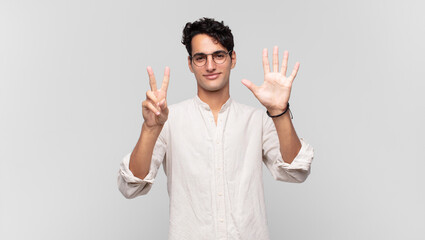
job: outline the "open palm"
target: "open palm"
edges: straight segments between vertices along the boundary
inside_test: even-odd
[[[296,63],[292,72],[290,76],[286,77],[287,66],[289,53],[286,50],[284,53],[282,65],[279,72],[279,67],[278,48],[276,45],[273,50],[273,71],[271,71],[269,62],[268,57],[268,50],[266,49],[263,50],[263,58],[264,80],[263,84],[261,86],[257,86],[250,81],[245,79],[242,80],[242,83],[252,91],[255,96],[267,109],[272,115],[281,113],[287,106],[290,96],[292,84],[297,74],[300,65],[299,62]]]

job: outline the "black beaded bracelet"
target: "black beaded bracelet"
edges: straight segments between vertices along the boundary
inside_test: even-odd
[[[289,102],[288,102],[287,106],[283,113],[276,115],[273,116],[269,114],[271,113],[268,112],[268,110],[266,110],[267,115],[272,118],[275,118],[281,116],[287,112],[289,110],[290,112],[289,107],[290,107]],[[291,119],[293,118],[291,113]]]

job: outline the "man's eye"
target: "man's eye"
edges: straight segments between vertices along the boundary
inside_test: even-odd
[[[225,54],[221,53],[217,54],[214,56],[219,59],[221,59],[225,57]]]
[[[195,59],[195,61],[201,61],[205,60],[205,56],[196,56]]]

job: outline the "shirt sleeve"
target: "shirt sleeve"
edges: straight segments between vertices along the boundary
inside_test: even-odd
[[[284,162],[281,154],[279,141],[276,129],[272,119],[264,113],[263,116],[263,161],[275,179],[280,181],[300,183],[305,181],[310,173],[311,164],[314,156],[314,149],[302,137],[300,140],[302,146],[299,152],[291,164]]]
[[[166,142],[163,134],[167,124],[165,124],[163,129],[160,134],[155,144],[154,148],[149,172],[146,177],[142,179],[135,177],[129,168],[129,164],[131,152],[124,156],[121,162],[120,167],[118,174],[118,178],[117,182],[119,191],[128,199],[134,198],[138,196],[147,194],[151,188],[159,169],[161,163],[165,160],[166,148]]]

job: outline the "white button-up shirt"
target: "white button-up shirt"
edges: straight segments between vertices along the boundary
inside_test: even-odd
[[[275,126],[271,118],[267,116],[264,110],[238,103],[229,98],[218,113],[217,124],[209,106],[196,95],[194,98],[169,106],[169,115],[155,145],[148,175],[143,179],[136,178],[129,169],[130,153],[125,156],[120,166],[118,177],[119,189],[125,197],[131,198],[148,193],[162,162],[166,177],[170,202],[170,214],[169,239],[174,240],[232,239],[245,240],[249,239],[262,240],[269,239],[263,189],[262,162],[266,165],[275,179],[290,182],[303,182],[310,173],[310,167],[313,157],[313,148],[301,138],[302,148],[291,164],[287,164],[282,159],[278,137]]]

